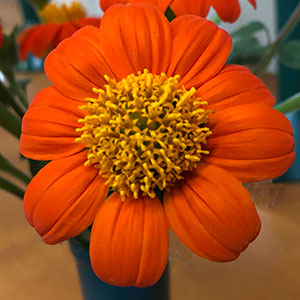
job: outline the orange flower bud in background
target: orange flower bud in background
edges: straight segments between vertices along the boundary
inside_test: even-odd
[[[226,22],[235,22],[240,14],[240,7],[239,0],[194,0],[190,1],[184,0],[100,0],[100,5],[104,12],[106,10],[111,6],[116,4],[137,3],[151,3],[155,5],[164,13],[169,5],[171,9],[172,9],[176,16],[191,14],[206,17],[211,7],[213,7],[222,20]],[[256,7],[256,0],[248,0],[255,9]]]
[[[240,7],[239,0],[196,0],[190,1],[178,0],[174,0],[171,5],[171,8],[174,12],[176,16],[187,14],[193,14],[201,16],[206,17],[208,13],[210,8],[213,7],[216,11],[219,16],[223,21],[232,23],[236,21],[240,14]],[[255,9],[256,7],[256,0],[248,0]]]

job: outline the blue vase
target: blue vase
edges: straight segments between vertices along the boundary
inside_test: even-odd
[[[101,281],[94,273],[91,266],[88,250],[77,241],[72,238],[69,242],[70,247],[76,261],[77,268],[81,285],[83,295],[85,300],[169,300],[169,270],[168,266],[159,281],[153,286],[147,288],[125,287],[118,287],[107,284]]]

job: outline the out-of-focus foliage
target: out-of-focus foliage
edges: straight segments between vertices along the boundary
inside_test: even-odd
[[[266,51],[267,47],[270,43],[270,37],[269,32],[265,25],[258,21],[253,21],[235,31],[231,34],[233,41],[233,46],[231,54],[228,60],[228,63],[248,65],[252,66],[257,64],[260,60]],[[261,32],[265,32],[267,39],[266,43],[262,43],[256,35]]]
[[[4,71],[10,69],[15,66],[18,62],[19,61],[18,56],[18,47],[16,39],[19,30],[20,29],[16,26],[10,35],[4,35],[4,42],[1,48],[0,49],[0,70]]]
[[[300,70],[300,40],[294,39],[295,40],[290,40],[283,45],[279,50],[279,53],[280,63],[290,68]]]
[[[30,0],[32,3],[38,7],[38,9],[42,9],[42,8],[51,1],[47,0]]]

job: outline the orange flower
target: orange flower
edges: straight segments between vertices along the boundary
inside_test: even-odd
[[[213,7],[223,21],[232,23],[236,21],[240,14],[240,9],[239,0],[195,0],[191,1],[181,0],[100,0],[100,6],[104,11],[111,6],[116,4],[137,3],[150,3],[154,4],[164,13],[169,5],[177,17],[178,16],[188,14],[198,15],[199,16],[206,17],[209,11],[210,7]],[[256,0],[248,0],[255,9],[256,7]]]
[[[292,128],[285,116],[273,109],[274,99],[263,83],[245,67],[225,64],[231,49],[231,37],[210,21],[197,16],[181,16],[170,23],[154,5],[121,5],[110,8],[104,15],[100,29],[89,26],[81,29],[51,52],[45,62],[45,71],[53,85],[38,93],[23,120],[20,150],[22,154],[33,159],[53,160],[37,174],[28,187],[24,201],[26,217],[46,243],[54,244],[75,236],[92,224],[90,251],[92,265],[98,277],[108,283],[121,286],[150,286],[160,278],[168,259],[168,229],[172,229],[181,241],[196,254],[213,261],[230,261],[236,259],[256,237],[260,229],[260,221],[250,195],[240,182],[271,179],[284,173],[292,163],[295,155]],[[160,189],[165,190],[163,201],[159,200],[155,192]],[[105,200],[109,187],[114,193]]]
[[[82,27],[88,25],[99,27],[100,23],[100,18],[92,18],[86,17],[86,12],[82,5],[78,2],[72,2],[69,7],[64,4],[60,7],[53,3],[46,5],[44,9],[40,13],[43,23],[41,24],[32,26],[23,31],[18,38],[20,46],[20,56],[21,60],[25,60],[29,52],[32,53],[38,57],[43,58],[63,40],[71,36],[76,31]]]
[[[214,8],[219,16],[223,21],[232,23],[236,21],[240,14],[240,7],[239,0],[198,0],[190,1],[178,0],[174,0],[172,4],[171,3],[171,8],[177,16],[185,14],[195,14],[204,17],[206,17],[209,11],[210,7]],[[253,7],[256,8],[256,0],[248,0]]]

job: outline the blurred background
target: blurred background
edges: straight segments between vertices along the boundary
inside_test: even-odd
[[[257,204],[262,222],[262,230],[258,238],[238,260],[230,263],[219,264],[206,261],[192,254],[177,241],[175,237],[171,236],[170,258],[171,280],[171,300],[178,300],[220,300],[293,300],[300,299],[300,220],[299,216],[300,208],[300,185],[296,183],[272,183],[268,182],[247,185]],[[74,259],[70,251],[67,243],[51,246],[45,245],[25,219],[21,200],[0,189],[0,300],[8,299],[23,300],[29,299],[34,300],[82,300],[82,296]],[[232,32],[254,20],[262,21],[268,29],[271,40],[275,37],[277,25],[275,0],[257,0],[258,8],[255,12],[246,0],[241,1],[242,13],[238,21],[233,24],[227,24],[221,23],[220,26]],[[15,0],[0,0],[0,18],[5,32],[9,33],[16,24],[25,24],[19,1]],[[26,161],[21,161],[18,150],[18,140],[0,128],[1,152],[25,172],[29,174]],[[19,72],[18,77],[23,78],[27,77],[32,78],[28,91],[30,100],[41,89],[49,85],[49,81],[42,72]],[[266,83],[274,95],[278,95],[278,66],[276,59],[261,77]],[[81,0],[91,15],[101,14],[98,4],[98,0]],[[262,41],[267,38],[262,31],[257,38]],[[214,18],[214,11],[209,15]]]

